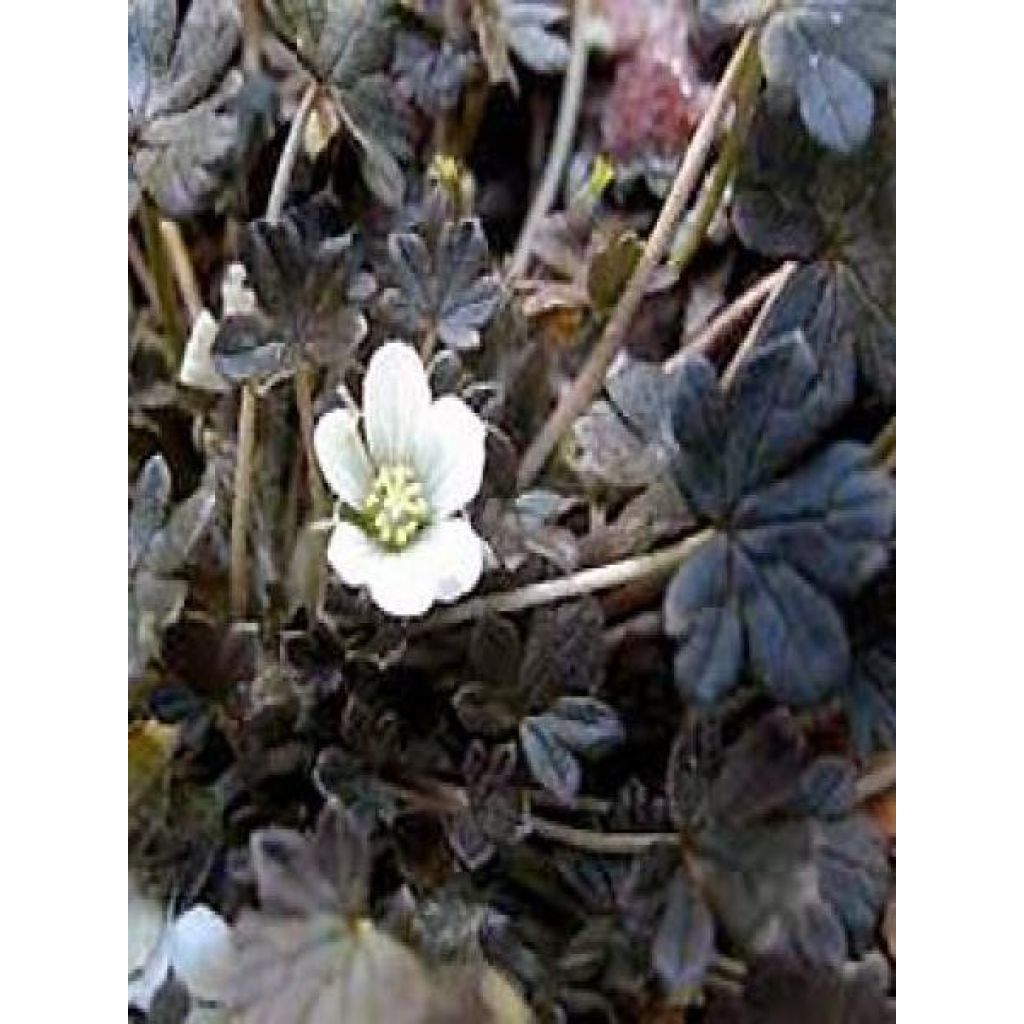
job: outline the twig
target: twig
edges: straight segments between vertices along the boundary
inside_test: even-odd
[[[159,307],[162,323],[171,340],[176,363],[180,358],[183,350],[184,338],[171,271],[159,226],[159,216],[155,207],[147,197],[143,197],[139,205],[145,248],[159,300]]]
[[[677,221],[698,182],[701,170],[712,145],[719,125],[749,62],[757,60],[754,31],[748,29],[738,46],[687,149],[678,173],[631,277],[599,340],[591,352],[580,374],[564,394],[523,457],[518,474],[518,486],[522,491],[531,485],[565,432],[579,414],[583,412],[601,386],[606,372],[622,342],[644,295],[650,275],[662,259]]]
[[[856,786],[857,803],[863,803],[894,788],[896,784],[896,758],[894,753],[885,756],[879,763],[858,779]]]
[[[247,382],[242,386],[237,433],[237,450],[234,479],[230,547],[230,603],[233,616],[240,619],[245,616],[248,594],[247,563],[247,537],[252,485],[252,475],[255,463],[257,395],[253,384]],[[294,117],[275,173],[265,218],[273,224],[280,219],[298,152],[305,121],[316,97],[318,87],[315,82],[308,86]]]
[[[254,386],[248,382],[242,386],[239,413],[230,542],[230,601],[232,616],[237,619],[244,618],[247,608],[248,590],[247,567],[247,539],[253,467],[255,459],[255,434],[257,399]]]
[[[313,410],[313,385],[314,369],[307,365],[302,365],[297,371],[295,379],[295,389],[300,425],[300,430],[307,467],[307,476],[314,520],[326,516],[328,511],[328,500],[317,465],[313,444],[314,421]]]
[[[297,408],[299,415],[301,441],[306,467],[311,506],[311,521],[316,521],[329,515],[329,502],[318,467],[313,444],[314,423],[313,406],[313,383],[315,371],[312,366],[304,364],[297,369],[294,384]],[[319,607],[324,582],[323,558],[317,556],[315,575],[312,581],[312,595],[315,607]],[[322,549],[321,554],[325,551],[326,537],[321,537],[317,542]]]
[[[662,635],[663,629],[662,615],[660,611],[644,611],[606,630],[604,634],[604,646],[606,651],[611,652],[626,642],[633,639],[654,637]]]
[[[153,309],[160,310],[160,300],[153,277],[146,264],[145,256],[133,233],[129,229],[128,236],[128,257],[129,265],[145,294],[148,303]]]
[[[895,452],[896,442],[896,418],[894,414],[877,437],[872,446],[872,460],[879,465],[884,465],[889,456]]]
[[[775,303],[798,266],[795,262],[789,262],[783,266],[774,278],[772,287],[744,339],[721,375],[721,390],[726,391],[731,387],[740,367],[757,341],[762,327]]]
[[[162,217],[159,224],[161,235],[169,256],[172,270],[189,314],[190,321],[194,321],[203,309],[203,303],[193,267],[178,224]]]
[[[678,846],[680,841],[678,834],[671,832],[666,833],[620,832],[604,833],[570,826],[531,815],[528,820],[533,834],[555,842],[596,853],[616,855],[631,855],[642,852],[656,845]]]
[[[680,349],[663,364],[664,372],[671,373],[678,367],[689,352],[696,352],[711,358],[715,357],[723,346],[753,317],[769,295],[774,292],[780,281],[788,277],[795,264],[786,263],[758,280],[715,317],[697,336],[684,342]]]
[[[313,80],[307,87],[293,118],[285,144],[280,157],[273,181],[265,215],[266,220],[274,224],[281,218],[291,178],[298,156],[305,124],[317,96],[318,84]]]
[[[262,32],[263,26],[259,0],[243,0],[242,9],[242,58],[243,68],[248,76],[259,72],[261,67]]]
[[[527,215],[506,273],[506,284],[510,284],[524,272],[530,258],[533,237],[539,225],[554,203],[574,136],[583,97],[587,63],[587,23],[589,15],[589,0],[574,0],[570,36],[570,56],[561,92],[554,136],[541,179]]]
[[[720,154],[699,197],[695,211],[688,223],[684,221],[685,232],[682,241],[672,252],[669,262],[678,272],[687,267],[696,254],[720,206],[727,186],[739,161],[744,137],[749,126],[760,77],[760,68],[756,59],[744,63],[735,93],[735,113]]]
[[[687,558],[713,535],[712,528],[706,528],[667,547],[645,554],[581,571],[565,577],[531,584],[519,589],[475,598],[435,614],[411,626],[410,633],[415,635],[471,621],[488,612],[513,612],[585,594],[601,591],[639,579],[667,574]]]

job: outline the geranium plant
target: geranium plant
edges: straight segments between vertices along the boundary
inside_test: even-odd
[[[162,1024],[264,1021],[287,1024],[708,1020],[883,1021],[895,1016],[895,4],[889,0],[132,0],[129,4],[129,1012]]]

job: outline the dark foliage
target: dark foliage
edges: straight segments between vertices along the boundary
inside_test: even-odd
[[[608,0],[591,6],[583,96],[553,208],[535,227],[521,272],[508,262],[552,145],[575,26],[566,0],[133,0],[129,4],[129,934],[145,933],[130,971],[134,1017],[164,1024],[273,1024],[705,1021],[711,1024],[872,1024],[893,1019],[894,826],[881,811],[895,747],[895,25],[893,0]],[[521,488],[525,451],[589,365],[637,270],[665,195],[742,30],[757,33],[762,79],[715,138],[670,256],[651,268],[625,338],[534,483]],[[437,606],[418,618],[389,614],[375,588],[344,582],[447,526],[480,538],[480,579],[454,597],[469,542],[388,566],[397,599],[437,571]],[[374,357],[393,341],[387,355],[410,371],[370,412]],[[199,990],[167,950],[228,971],[220,989]],[[695,257],[679,258],[705,197],[717,199]],[[200,943],[189,951],[174,929],[196,909]],[[285,208],[259,216],[280,170]],[[399,509],[378,527],[369,495]],[[412,465],[380,465],[387,444]],[[434,404],[423,402],[417,351]]]

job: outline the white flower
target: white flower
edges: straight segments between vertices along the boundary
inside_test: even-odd
[[[435,601],[452,602],[474,588],[483,567],[483,543],[460,512],[477,493],[481,485],[485,454],[485,425],[460,398],[448,395],[432,401],[424,368],[414,348],[400,342],[389,342],[373,353],[364,382],[363,403],[365,446],[359,430],[359,416],[348,410],[329,411],[317,424],[314,440],[315,451],[325,477],[343,507],[328,547],[328,560],[344,582],[351,587],[367,586],[374,603],[393,616],[416,616],[425,613]]]
[[[211,313],[205,307],[195,319],[190,336],[187,342],[179,375],[179,381],[186,386],[208,391],[223,392],[230,390],[230,385],[217,371],[213,363],[212,348],[220,327]],[[246,270],[243,264],[235,262],[228,266],[222,286],[222,316],[253,314],[256,303],[254,292],[245,285]]]
[[[156,993],[164,983],[171,968],[193,998],[209,1003],[223,1001],[227,992],[229,975],[232,968],[234,949],[229,925],[206,905],[198,904],[172,921],[156,902],[141,895],[129,874],[128,917],[129,1005],[147,1013]]]

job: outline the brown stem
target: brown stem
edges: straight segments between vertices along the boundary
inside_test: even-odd
[[[858,781],[856,786],[857,802],[863,803],[894,788],[896,784],[896,761],[895,752],[883,757],[865,774]]]
[[[589,14],[589,0],[573,0],[569,61],[563,82],[554,136],[539,186],[534,196],[506,274],[506,280],[509,284],[522,274],[528,264],[534,234],[554,202],[571,147],[581,106],[586,76],[587,56],[587,22]]]
[[[692,340],[686,340],[678,351],[663,364],[665,372],[672,372],[678,367],[689,352],[695,352],[714,359],[751,319],[783,280],[791,274],[794,264],[786,263],[771,273],[759,279],[722,311]]]
[[[529,821],[533,834],[549,840],[591,852],[613,855],[632,855],[643,852],[655,845],[678,846],[680,841],[678,834],[671,832],[664,833],[620,832],[607,833],[578,828],[545,819],[530,816]]]
[[[795,261],[785,264],[773,281],[773,285],[752,325],[721,376],[721,387],[724,392],[731,387],[740,367],[756,343],[762,327],[779,296],[797,267]]]
[[[280,218],[283,211],[291,178],[299,154],[302,136],[306,122],[317,96],[318,84],[314,81],[308,85],[292,120],[288,135],[278,163],[272,185],[265,216],[269,222],[276,223]]]
[[[754,31],[748,30],[741,40],[688,147],[678,173],[631,277],[599,340],[591,352],[580,374],[565,393],[524,455],[518,474],[518,486],[522,491],[532,484],[562,436],[579,414],[585,410],[601,386],[607,370],[620,346],[643,298],[650,275],[663,257],[678,219],[699,181],[700,173],[714,140],[716,133],[749,61],[757,61]]]
[[[255,436],[257,399],[253,384],[245,383],[241,390],[234,482],[230,544],[230,601],[232,616],[237,619],[245,618],[248,596],[247,555],[248,527],[255,448]]]
[[[179,226],[173,221],[162,218],[159,225],[161,235],[170,259],[170,265],[189,314],[190,321],[194,321],[203,309],[203,304],[196,276]]]
[[[252,484],[252,476],[255,464],[257,396],[254,385],[246,382],[242,388],[239,412],[230,544],[230,600],[233,617],[240,618],[245,616],[248,594],[247,563],[247,540]],[[304,125],[316,97],[318,87],[315,82],[307,87],[294,118],[274,178],[265,218],[273,224],[280,219],[298,152]]]
[[[706,528],[671,545],[649,553],[581,571],[566,577],[534,583],[516,590],[482,596],[451,607],[410,626],[410,634],[415,635],[475,620],[486,612],[508,613],[611,588],[639,579],[664,575],[672,571],[712,536],[713,530]]]
[[[154,204],[146,197],[142,197],[139,207],[146,253],[156,287],[162,324],[171,340],[176,364],[183,353],[184,337],[173,281],[165,247],[159,227],[159,215]]]
[[[145,294],[148,304],[155,310],[160,310],[160,300],[154,279],[146,264],[145,256],[133,233],[129,229],[128,236],[128,257],[129,265]]]

